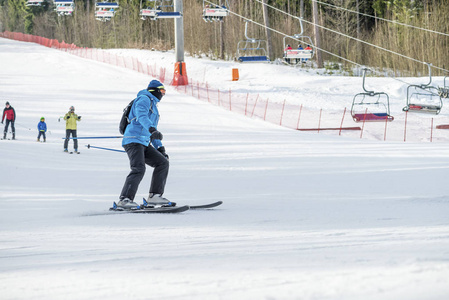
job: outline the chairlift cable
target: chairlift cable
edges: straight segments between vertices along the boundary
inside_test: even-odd
[[[310,0],[319,4],[330,6],[339,9],[354,13],[365,16],[369,17],[388,22],[395,24],[404,26],[429,32],[442,35],[447,36],[449,37],[449,34],[428,29],[412,25],[399,22],[379,17],[378,17],[363,13],[348,9],[331,4],[327,3],[317,0]]]
[[[326,27],[321,25],[315,24],[312,22],[302,19],[305,22],[314,26],[320,27],[321,28],[332,32],[343,36],[379,49],[399,56],[413,61],[415,62],[427,64],[426,63],[417,59],[410,57],[382,47],[373,44],[351,36],[337,31]],[[283,13],[289,16],[294,18],[298,18],[298,17],[290,14],[268,4],[263,3],[261,0],[254,0],[271,8]],[[433,68],[449,73],[449,70],[440,67],[434,66],[432,65]]]
[[[299,39],[292,37],[289,35],[277,30],[254,21],[251,19],[247,18],[228,9],[229,13],[230,13],[246,21],[250,22],[279,34],[288,37],[292,38],[292,39],[302,43],[306,43]],[[319,50],[330,55],[355,65],[362,68],[366,66],[353,61],[344,57],[338,55],[331,52],[315,46],[313,45],[314,48]],[[262,3],[260,0],[255,0],[269,7],[279,11],[290,16],[294,18],[300,19],[299,17],[290,14],[270,5]],[[405,81],[393,76],[386,75],[388,77],[403,83],[407,85],[412,85]],[[370,70],[376,73],[386,76],[385,73],[375,70]],[[449,73],[449,70],[448,70],[430,65],[433,67],[441,70]],[[408,58],[420,63],[427,64],[427,62],[423,62],[412,58]],[[372,45],[379,48],[390,52],[394,53],[396,52],[386,49],[384,49],[378,46]],[[207,0],[203,0],[205,2],[216,5],[215,3]],[[313,25],[313,23],[300,18],[304,21],[308,23]],[[323,28],[327,30],[331,30],[320,25],[316,25]],[[336,33],[344,35],[344,34],[337,32]],[[357,39],[352,37],[348,36],[350,38]],[[361,42],[368,43],[361,40]],[[397,54],[402,56],[402,54]],[[407,58],[407,56],[403,56]]]
[[[289,37],[304,44],[305,42],[296,38],[292,37],[289,35],[272,28],[268,27],[264,25],[247,18],[234,12],[230,10],[228,10],[231,14],[235,15],[247,21],[251,22],[264,28],[266,28],[274,32],[284,36]],[[351,60],[328,51],[313,45],[314,48],[335,57],[359,67],[365,67],[365,65],[360,64]],[[398,78],[389,76],[388,75],[386,76],[396,80],[408,85],[410,85],[410,84]],[[299,17],[291,15],[280,10],[267,4],[270,7],[276,10],[278,10],[295,18],[299,19]],[[375,72],[381,75],[384,73],[377,71],[372,70]],[[213,4],[216,4],[207,0],[206,0],[203,1]],[[259,2],[261,1],[255,0]],[[301,20],[305,20],[301,18]]]
[[[240,15],[228,9],[229,13],[230,13],[243,19],[247,21],[255,24],[262,27],[284,36],[292,38],[292,39],[302,43],[306,43],[305,41],[292,37],[289,35],[275,29],[271,28]],[[364,66],[341,56],[335,54],[326,50],[319,48],[314,45],[313,47],[316,49],[320,50],[323,52],[336,57],[340,59],[361,67]],[[205,2],[216,5],[216,4],[207,0],[204,0]],[[297,18],[299,17],[294,17]]]

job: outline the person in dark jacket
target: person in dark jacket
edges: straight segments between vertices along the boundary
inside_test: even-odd
[[[9,102],[6,102],[4,111],[3,112],[2,120],[1,123],[3,124],[4,121],[6,116],[6,123],[4,128],[4,132],[3,139],[6,139],[7,132],[8,130],[9,124],[11,124],[12,136],[13,141],[15,138],[15,129],[14,122],[15,124],[16,114],[14,109],[12,106],[11,107]]]
[[[157,129],[159,118],[159,112],[157,106],[165,94],[165,89],[162,83],[157,80],[152,80],[146,89],[140,91],[135,99],[128,117],[131,120],[125,131],[122,144],[129,158],[131,171],[127,177],[120,195],[117,206],[127,208],[134,208],[138,206],[134,201],[139,185],[144,176],[147,164],[154,168],[149,192],[148,204],[153,205],[176,205],[162,196],[164,192],[166,181],[168,176],[169,166],[168,156],[162,143],[163,136]]]

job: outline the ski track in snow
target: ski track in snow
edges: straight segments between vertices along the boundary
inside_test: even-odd
[[[177,92],[171,86],[160,105],[161,118],[158,130],[164,133],[164,144],[170,157],[170,173],[165,196],[179,204],[201,204],[221,200],[224,204],[212,210],[193,210],[174,215],[110,215],[108,209],[117,198],[129,169],[125,154],[85,148],[87,144],[120,149],[121,139],[80,141],[81,155],[67,155],[61,151],[65,127],[58,119],[72,104],[82,119],[78,126],[78,136],[116,135],[122,108],[152,79],[142,74],[73,56],[37,45],[0,39],[0,98],[11,102],[17,113],[17,141],[0,141],[1,167],[0,182],[0,286],[2,299],[292,299],[444,300],[449,294],[449,188],[446,181],[449,165],[449,150],[444,136],[437,142],[399,142],[402,132],[391,133],[397,141],[363,139],[333,134],[298,132],[227,111]],[[189,74],[211,78],[211,84],[225,88],[238,83],[244,93],[263,87],[269,93],[285,92],[295,96],[295,89],[316,94],[316,106],[331,111],[337,106],[336,101],[325,102],[331,93],[341,98],[360,92],[360,78],[322,76],[281,66],[263,65],[242,66],[242,83],[223,80],[222,68],[232,68],[232,63],[187,58]],[[122,49],[113,51],[171,62],[173,54]],[[380,78],[369,78],[391,88],[393,102],[405,94],[402,86]],[[48,125],[47,143],[36,143],[37,124],[43,115]],[[146,197],[152,169],[147,169],[137,197]],[[297,87],[298,79],[307,82],[307,87]],[[392,108],[399,109],[403,103],[395,103]]]

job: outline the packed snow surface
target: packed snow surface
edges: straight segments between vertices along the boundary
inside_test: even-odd
[[[81,155],[63,153],[64,121],[58,122],[72,104],[82,119],[78,126],[78,136],[115,136],[122,109],[152,78],[133,71],[89,60],[34,44],[0,39],[0,99],[11,103],[17,112],[16,140],[0,140],[0,299],[250,299],[441,300],[449,298],[449,187],[447,180],[449,165],[449,148],[443,130],[435,143],[420,139],[402,142],[398,131],[397,141],[358,138],[344,135],[300,132],[244,116],[179,93],[167,85],[167,94],[159,106],[161,117],[158,129],[164,134],[164,144],[170,157],[170,173],[165,196],[179,204],[201,204],[221,200],[225,204],[212,210],[192,210],[179,214],[110,214],[108,208],[117,200],[129,168],[127,154],[86,148],[87,144],[120,150],[121,139],[80,140]],[[315,96],[316,106],[325,110],[340,109],[341,88],[351,96],[360,91],[360,77],[325,76],[284,66],[253,65],[252,78],[231,83],[229,71],[208,76],[211,85],[240,87],[244,93],[256,93],[261,84],[268,93],[287,93],[298,89],[298,82],[307,82],[306,86]],[[222,63],[231,68],[233,63],[187,58],[191,77],[220,68]],[[403,104],[394,102],[404,96],[405,89],[395,81],[392,85],[393,110],[399,111]],[[37,142],[37,123],[45,116],[48,128],[46,144]],[[137,200],[147,196],[151,173],[150,167],[139,188]],[[138,50],[146,56],[173,60],[173,54]],[[331,88],[337,97],[327,102]],[[380,83],[388,79],[372,78]]]

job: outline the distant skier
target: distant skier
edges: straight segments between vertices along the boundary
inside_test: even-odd
[[[8,101],[5,103],[5,107],[3,111],[2,122],[1,120],[2,125],[6,116],[6,123],[4,128],[4,132],[3,139],[6,139],[9,124],[11,124],[12,135],[12,139],[15,140],[15,129],[14,122],[15,124],[16,114],[14,109],[11,105],[10,107],[10,103]]]
[[[122,144],[129,158],[131,171],[127,177],[120,195],[117,206],[127,208],[137,207],[139,205],[133,201],[137,192],[140,183],[144,176],[146,169],[146,164],[154,168],[150,187],[149,191],[148,204],[153,205],[170,205],[171,202],[162,196],[164,192],[169,169],[169,158],[165,151],[165,147],[161,143],[163,136],[157,129],[159,118],[159,112],[157,106],[166,92],[162,83],[157,80],[152,80],[146,89],[140,91],[135,99],[128,117],[131,122],[126,128]]]
[[[41,117],[40,121],[37,126],[39,133],[37,138],[37,142],[40,142],[40,138],[42,135],[43,139],[43,142],[46,142],[46,136],[47,126],[45,122],[45,118],[43,117]]]
[[[69,112],[64,116],[64,120],[66,120],[66,138],[64,142],[64,152],[68,152],[68,144],[70,136],[70,135],[74,138],[78,137],[77,136],[77,122],[81,120],[81,116],[76,115],[74,106],[71,106]],[[78,141],[79,140],[75,139],[73,140],[74,146],[74,151],[78,153]]]

